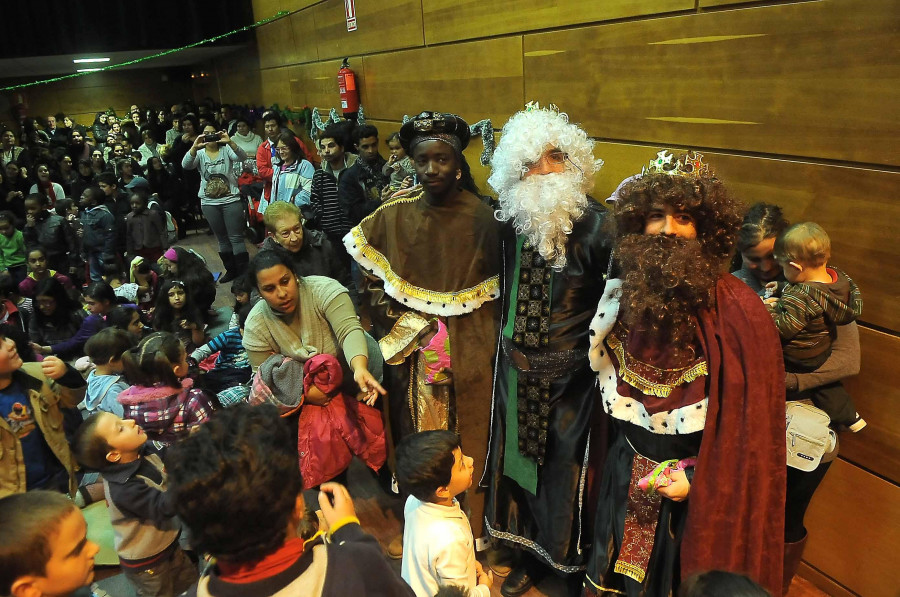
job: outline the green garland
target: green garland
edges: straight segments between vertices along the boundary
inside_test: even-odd
[[[177,48],[164,51],[148,56],[133,60],[113,65],[102,67],[95,71],[74,73],[72,74],[0,88],[0,92],[13,90],[60,81],[73,78],[92,74],[142,62],[175,53],[180,51],[216,41],[230,36],[240,32],[247,31],[281,18],[288,15],[289,11],[280,11],[271,17],[256,22],[250,25],[222,34]]]
[[[283,109],[277,104],[273,104],[268,110],[276,112],[280,117],[283,122],[287,123],[302,124],[303,126],[302,130],[308,130],[310,126],[312,111],[307,105],[297,110],[295,110],[288,106]]]

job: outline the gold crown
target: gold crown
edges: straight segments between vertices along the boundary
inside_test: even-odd
[[[689,152],[680,160],[675,160],[673,155],[664,150],[660,150],[655,159],[651,159],[648,165],[642,168],[641,175],[658,173],[689,178],[699,178],[703,176],[713,176],[709,165],[703,162],[703,155],[696,152]]]

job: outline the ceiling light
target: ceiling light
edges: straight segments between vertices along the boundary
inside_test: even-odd
[[[85,68],[83,69],[77,69],[77,72],[91,72],[104,70],[101,68]]]
[[[105,58],[90,58],[74,59],[72,63],[86,63],[105,62],[109,62],[111,59],[107,57]]]

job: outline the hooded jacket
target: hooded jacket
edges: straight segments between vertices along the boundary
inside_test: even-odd
[[[85,253],[100,253],[104,255],[114,255],[116,236],[116,223],[115,218],[106,205],[100,205],[83,212],[81,216],[84,233],[82,239],[82,243]]]
[[[814,363],[827,357],[836,334],[836,326],[849,324],[861,315],[863,303],[858,286],[842,271],[829,267],[828,272],[832,278],[832,283],[813,282],[785,285],[779,301],[770,307],[774,322],[782,340],[785,360],[789,363],[804,363],[814,367]]]

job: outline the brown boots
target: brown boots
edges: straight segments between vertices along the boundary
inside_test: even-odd
[[[802,558],[803,553],[808,537],[808,533],[801,540],[791,543],[785,543],[784,550],[783,579],[783,595],[787,595],[792,580],[796,573]]]

